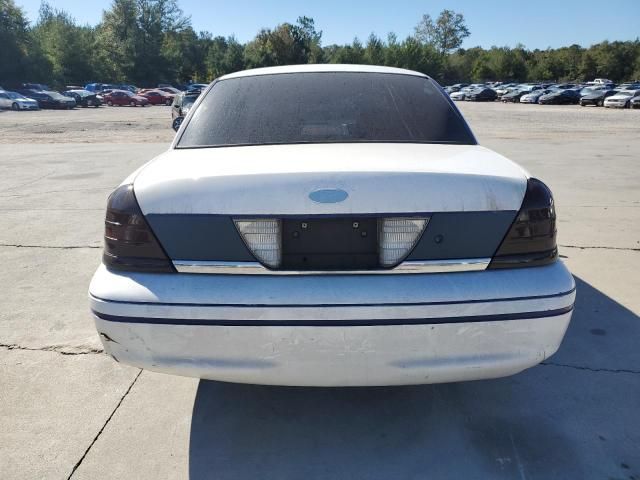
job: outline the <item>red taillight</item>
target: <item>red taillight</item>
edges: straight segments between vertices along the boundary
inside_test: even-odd
[[[556,231],[556,216],[553,198],[550,190],[544,183],[534,178],[529,178],[527,185],[527,190],[520,210],[510,229],[492,260],[489,268],[508,268],[545,265],[554,262],[557,258]]]
[[[173,265],[160,245],[145,219],[140,209],[134,194],[133,185],[124,185],[117,188],[109,197],[105,221],[105,242],[103,258],[103,263],[111,269],[146,272],[175,272]]]

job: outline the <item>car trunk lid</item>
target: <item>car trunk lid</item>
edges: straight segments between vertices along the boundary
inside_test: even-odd
[[[328,215],[488,211],[517,210],[524,196],[527,176],[524,170],[504,157],[481,146],[426,144],[312,144],[176,149],[168,151],[143,168],[136,177],[134,187],[143,214],[211,214],[236,216],[251,215]],[[345,191],[346,197],[340,201],[318,201],[312,193],[323,190]]]

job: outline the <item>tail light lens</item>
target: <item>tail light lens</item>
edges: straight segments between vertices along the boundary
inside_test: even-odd
[[[281,235],[281,221],[277,219],[248,219],[246,220],[235,220],[236,226],[248,248],[262,264],[272,268],[280,267],[282,258]]]
[[[488,268],[508,268],[545,265],[554,262],[557,258],[556,229],[556,216],[553,198],[550,190],[544,183],[531,177],[528,182],[524,200],[520,210],[510,229],[492,260]]]
[[[140,209],[134,194],[133,185],[124,185],[117,188],[109,197],[105,221],[105,242],[103,258],[103,262],[109,269],[146,272],[175,272],[173,265],[160,245],[145,219]]]
[[[428,222],[427,218],[408,218],[398,217],[396,218],[386,218],[380,219],[378,224],[379,236],[379,262],[381,266],[388,267],[392,267],[397,265],[408,256],[420,238]]]

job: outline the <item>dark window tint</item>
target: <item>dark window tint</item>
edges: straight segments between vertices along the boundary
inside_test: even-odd
[[[184,107],[189,107],[195,103],[196,97],[190,96],[185,96],[183,100],[182,105]]]
[[[308,73],[264,75],[228,79],[216,83],[195,112],[179,142],[177,147],[336,142],[400,142],[474,144],[475,140],[461,116],[433,81],[424,77],[396,74],[342,72],[338,73]]]

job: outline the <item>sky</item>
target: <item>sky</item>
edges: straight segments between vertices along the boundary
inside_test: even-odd
[[[272,2],[253,0],[178,0],[180,6],[191,18],[194,29],[224,36],[234,35],[243,43],[253,38],[260,28],[271,27],[283,22],[293,23],[298,16],[305,15],[314,18],[318,30],[323,30],[322,45],[350,43],[356,35],[363,42],[372,32],[385,39],[388,32],[394,32],[401,39],[412,33],[424,13],[435,17],[445,8],[464,14],[471,35],[462,47],[514,46],[520,43],[531,49],[566,46],[573,44],[587,46],[606,40],[633,40],[640,37],[640,0],[561,0],[546,2],[475,0],[410,0],[404,1],[384,0],[287,0]],[[53,7],[66,10],[80,23],[96,24],[100,21],[103,10],[108,8],[112,0],[48,0]],[[23,9],[31,22],[37,19],[40,0],[15,0]]]

